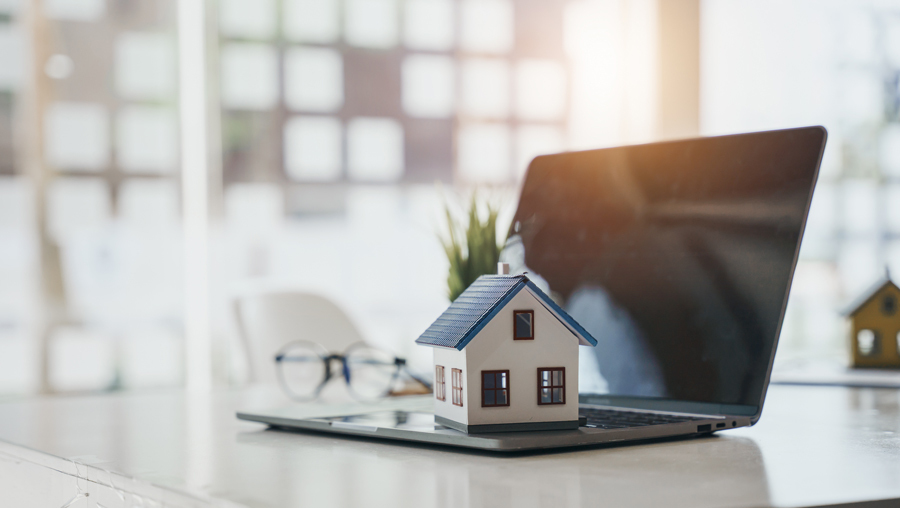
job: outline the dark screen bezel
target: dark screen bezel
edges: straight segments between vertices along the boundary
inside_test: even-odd
[[[781,134],[788,136],[799,131],[819,131],[821,139],[810,188],[807,194],[804,212],[797,243],[795,247],[785,294],[783,298],[775,336],[770,353],[758,405],[726,404],[685,400],[584,393],[579,393],[579,402],[584,403],[628,407],[642,409],[715,415],[751,416],[751,424],[755,424],[760,418],[769,384],[774,360],[783,324],[787,303],[805,229],[812,199],[818,176],[827,139],[827,130],[822,126],[805,127],[706,137],[607,148],[573,153],[580,153],[627,148],[653,147],[670,144],[700,144],[712,142],[719,139],[742,137],[747,138],[760,134]],[[535,164],[535,162],[554,157],[570,157],[572,152],[562,154],[537,156],[529,165],[520,193],[520,203],[529,178],[540,168],[553,167],[553,164]],[[511,228],[510,235],[514,234]]]

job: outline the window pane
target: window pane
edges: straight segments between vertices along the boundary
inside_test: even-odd
[[[268,44],[228,44],[221,49],[221,103],[227,108],[257,110],[271,109],[278,101],[277,58],[275,48]]]
[[[452,59],[446,56],[412,55],[404,60],[402,68],[402,102],[404,110],[411,116],[426,118],[443,118],[448,117],[453,113],[454,101],[454,67]]]
[[[501,373],[497,374],[498,379],[497,380],[497,386],[501,388],[506,388],[507,386],[507,377],[506,373]]]
[[[563,371],[559,370],[555,370],[552,372],[553,376],[552,384],[555,386],[562,386],[563,384]]]
[[[397,180],[403,175],[404,167],[404,143],[402,126],[396,120],[388,118],[357,118],[350,121],[347,134],[348,152],[348,169],[350,177],[355,180],[384,182]]]
[[[494,380],[494,374],[492,373],[487,373],[483,374],[483,380],[484,388],[488,389],[492,389],[495,385]]]
[[[545,370],[541,372],[541,386],[550,386],[550,372]]]
[[[49,163],[57,168],[76,170],[101,170],[108,164],[110,148],[109,144],[109,123],[105,107],[99,104],[60,102],[49,105],[45,113],[45,155]]]
[[[122,109],[117,115],[116,130],[117,165],[126,172],[171,173],[176,169],[178,156],[177,143],[177,126],[174,112],[167,109],[137,106],[129,106]]]
[[[511,50],[514,42],[514,24],[513,5],[510,0],[463,0],[461,7],[460,47],[465,51],[479,53],[504,53]]]
[[[509,115],[510,103],[510,71],[508,61],[500,59],[477,58],[464,60],[462,64],[461,91],[461,105],[463,113],[480,118],[505,118]]]
[[[95,230],[108,223],[111,217],[111,207],[109,188],[106,182],[98,178],[58,178],[50,183],[47,192],[47,215],[48,227],[52,236],[59,241],[65,242],[65,238],[71,238],[90,230]]]
[[[495,391],[493,390],[485,390],[484,393],[484,401],[485,405],[494,405],[495,403]]]
[[[552,390],[553,394],[553,402],[555,403],[559,403],[563,402],[562,396],[562,392],[563,392],[562,388],[555,388]]]
[[[531,320],[532,314],[528,313],[516,313],[516,320],[515,338],[527,338],[532,337],[532,331]]]
[[[25,70],[25,35],[19,28],[5,24],[0,26],[0,90],[7,90],[11,91],[17,89],[23,81]]]
[[[505,125],[495,124],[476,124],[462,127],[459,133],[457,166],[465,182],[476,183],[505,183],[509,179],[510,173],[511,147],[509,127]]]
[[[328,43],[337,40],[340,30],[338,0],[284,0],[284,34],[288,39],[305,42]]]
[[[496,399],[496,403],[499,405],[504,405],[508,403],[507,400],[507,390],[498,390],[497,393]]]
[[[525,59],[519,62],[516,67],[515,77],[516,97],[516,113],[521,119],[536,120],[554,120],[563,116],[566,108],[566,71],[561,63],[550,60]]]
[[[290,48],[285,57],[285,99],[288,107],[295,110],[321,112],[329,112],[340,108],[344,102],[343,81],[343,65],[341,55],[333,49]]]
[[[132,32],[125,32],[117,38],[115,48],[115,78],[116,92],[122,97],[132,99],[164,99],[172,97],[175,93],[176,66],[174,46],[170,36],[165,34]]]
[[[179,197],[178,186],[174,181],[167,179],[142,179],[128,179],[121,184],[119,189],[118,212],[120,218],[125,222],[146,229],[155,228],[170,227],[177,224],[179,208]]]
[[[396,0],[348,0],[345,5],[346,20],[345,18],[346,39],[349,44],[362,47],[381,48],[388,48],[397,44],[399,23]]]
[[[867,356],[875,354],[879,352],[878,343],[878,337],[874,331],[867,329],[863,329],[858,332],[857,336],[858,350],[863,356]]]
[[[299,181],[332,181],[340,178],[342,155],[341,126],[338,119],[327,117],[302,117],[290,119],[286,124],[284,133],[285,141],[285,169],[292,178]]]
[[[551,390],[548,388],[545,388],[541,389],[541,402],[544,403],[550,403],[551,401]]]
[[[275,13],[276,6],[274,0],[220,0],[219,5],[219,27],[222,34],[235,37],[265,39],[274,36],[276,18]]]
[[[454,10],[452,0],[407,0],[404,19],[404,42],[409,48],[427,50],[448,50],[452,48],[454,40]]]
[[[105,4],[104,0],[45,0],[43,3],[43,12],[46,17],[53,19],[79,21],[94,21],[99,19],[105,14]]]

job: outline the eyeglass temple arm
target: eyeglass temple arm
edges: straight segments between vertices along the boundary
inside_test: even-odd
[[[398,364],[398,368],[399,367],[412,379],[422,385],[429,390],[433,389],[432,385],[429,381],[422,377],[414,373],[406,364],[405,360],[397,358],[403,362]]]

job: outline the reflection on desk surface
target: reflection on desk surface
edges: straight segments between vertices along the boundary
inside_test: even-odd
[[[372,413],[332,417],[317,418],[314,420],[329,422],[333,426],[339,426],[343,424],[354,427],[388,428],[426,432],[433,432],[435,428],[434,414],[403,411],[380,411]]]
[[[774,386],[771,390],[761,422],[755,427],[724,432],[716,437],[540,454],[505,456],[324,434],[270,431],[265,426],[236,420],[233,412],[251,405],[269,406],[286,403],[275,389],[217,393],[209,397],[193,398],[179,392],[50,398],[0,403],[0,440],[22,447],[0,443],[4,457],[25,447],[93,465],[78,467],[95,485],[111,476],[96,467],[191,495],[193,499],[226,500],[229,506],[273,507],[310,506],[588,506],[813,506],[846,501],[900,497],[900,390]]]
[[[253,472],[243,482],[271,481],[271,489],[284,490],[289,484],[291,492],[300,496],[300,505],[364,505],[371,499],[404,500],[414,506],[593,506],[671,506],[669,495],[680,492],[690,496],[692,506],[744,506],[747,501],[755,505],[769,504],[767,476],[760,449],[752,439],[741,437],[718,437],[657,443],[652,445],[611,447],[563,453],[531,454],[504,457],[486,453],[470,453],[447,448],[437,449],[414,445],[382,446],[374,441],[362,439],[320,439],[314,435],[262,431],[239,434],[238,444],[259,448],[260,460],[279,465],[264,472]],[[343,493],[328,493],[322,486],[346,484],[348,474],[354,487]],[[702,456],[717,457],[736,457],[735,463],[723,471],[719,462],[702,460]],[[699,483],[733,483],[728,489],[707,489],[688,487]],[[272,438],[272,434],[285,434],[298,448]],[[316,465],[325,463],[331,466],[325,471]],[[654,477],[653,488],[648,488],[649,477]],[[298,502],[297,498],[277,502]],[[302,448],[302,457],[294,452]]]

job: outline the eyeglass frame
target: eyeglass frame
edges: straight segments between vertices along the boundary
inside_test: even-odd
[[[339,374],[332,373],[332,362],[341,361],[341,374],[351,394],[355,398],[360,399],[354,392],[350,383],[350,368],[347,362],[348,355],[355,348],[364,347],[388,354],[386,351],[376,348],[361,341],[351,344],[341,354],[329,353],[321,344],[306,340],[295,340],[283,345],[276,354],[275,358],[277,378],[283,390],[290,398],[302,402],[307,402],[317,399],[327,383]],[[321,381],[310,396],[300,396],[293,391],[284,376],[284,370],[282,366],[285,362],[285,355],[288,350],[297,345],[308,345],[312,351],[321,350],[325,354],[317,353],[324,364],[324,373]],[[432,391],[432,384],[411,372],[407,365],[406,359],[393,355],[393,365],[396,367],[384,393],[378,396],[377,400],[390,395],[392,387],[400,377],[401,372],[405,372],[410,378]]]

